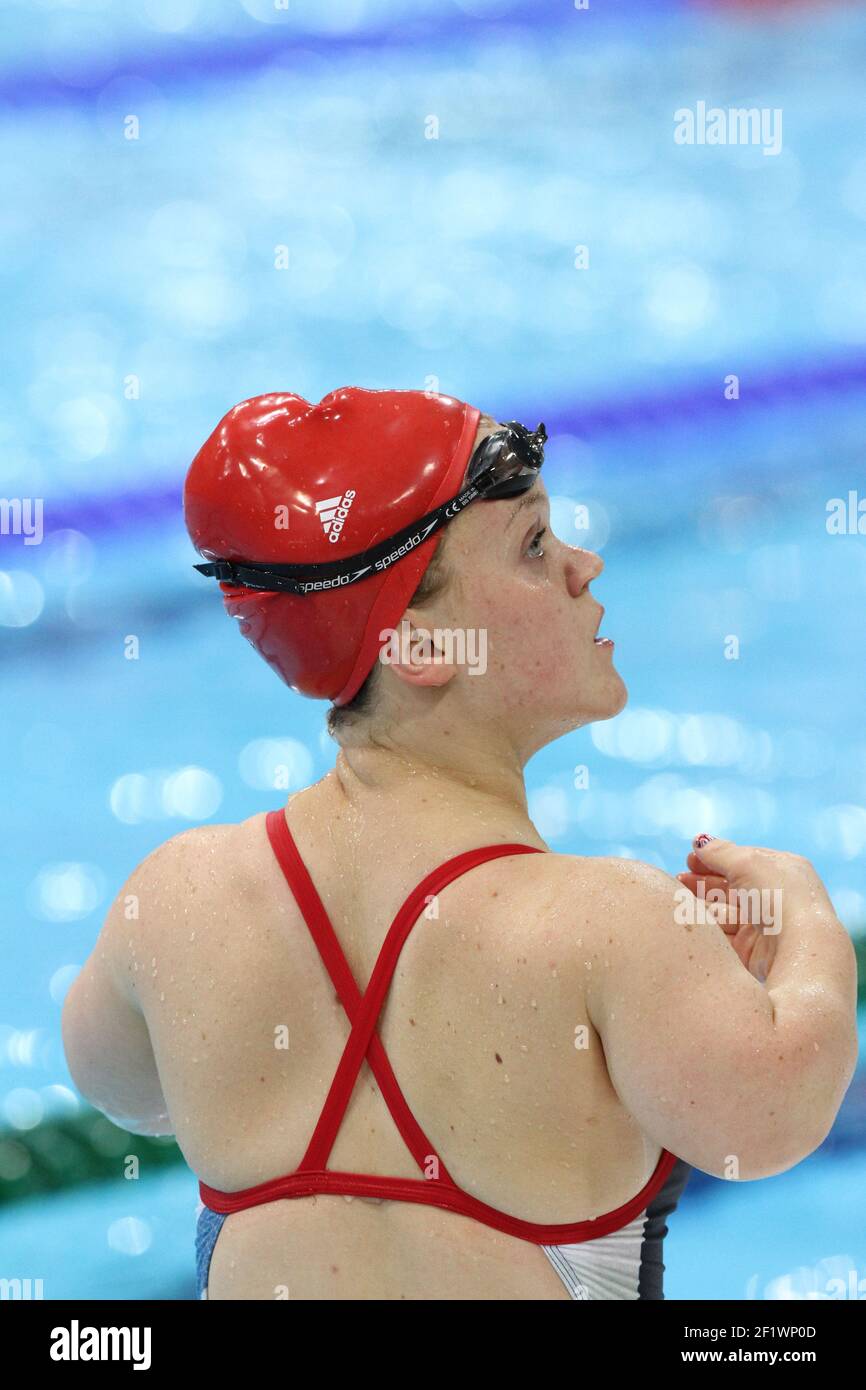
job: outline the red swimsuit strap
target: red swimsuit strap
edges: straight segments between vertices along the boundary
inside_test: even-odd
[[[362,996],[322,902],[292,837],[283,810],[269,812],[266,822],[269,839],[352,1027],[316,1128],[297,1173],[324,1170],[365,1056],[369,1063],[399,1131],[422,1172],[430,1179],[431,1158],[435,1163],[436,1180],[455,1186],[444,1164],[411,1113],[375,1028],[402,948],[421,910],[439,890],[478,864],[505,855],[545,852],[532,846],[508,843],[478,848],[459,854],[429,873],[407,897],[394,918],[383,943],[367,987]]]

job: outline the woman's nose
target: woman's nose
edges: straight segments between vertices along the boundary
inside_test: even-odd
[[[567,582],[570,594],[575,597],[582,593],[588,583],[598,576],[604,568],[604,561],[597,553],[578,547],[570,547],[570,553],[566,563]]]

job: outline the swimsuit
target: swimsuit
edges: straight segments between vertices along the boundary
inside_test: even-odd
[[[236,1192],[221,1192],[200,1182],[201,1211],[196,1234],[198,1297],[205,1298],[210,1258],[226,1215],[258,1204],[322,1193],[364,1196],[434,1205],[469,1216],[495,1229],[539,1245],[574,1299],[662,1299],[662,1241],[666,1230],[665,1219],[675,1207],[691,1168],[664,1148],[650,1180],[631,1200],[609,1213],[575,1223],[544,1224],[525,1221],[486,1204],[459,1187],[409,1109],[375,1028],[403,945],[422,910],[442,888],[478,864],[504,855],[543,852],[530,845],[508,843],[478,848],[457,855],[429,873],[404,901],[389,929],[363,996],[358,988],[320,898],[299,853],[282,810],[269,812],[265,821],[270,842],[352,1026],[338,1068],[305,1155],[294,1172]],[[396,1125],[424,1177],[410,1179],[328,1170],[327,1161],[365,1058],[373,1072]]]

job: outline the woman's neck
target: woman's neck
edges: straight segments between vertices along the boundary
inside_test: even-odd
[[[512,827],[514,833],[539,838],[529,818],[523,769],[515,762],[495,762],[476,750],[472,759],[455,758],[456,746],[448,742],[434,759],[394,749],[369,746],[341,747],[334,768],[328,776],[345,804],[365,809],[377,801],[391,803],[405,801],[407,815],[411,816],[413,806],[425,806],[425,815],[435,814],[437,810],[452,818],[471,817],[475,822]]]

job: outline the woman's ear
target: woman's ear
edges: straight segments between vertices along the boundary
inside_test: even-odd
[[[437,630],[430,630],[409,622],[404,616],[399,629],[385,629],[379,635],[382,645],[379,652],[379,662],[392,668],[396,676],[407,684],[419,687],[443,687],[456,674],[456,665],[452,659],[446,659],[447,654],[440,641],[441,633]]]

